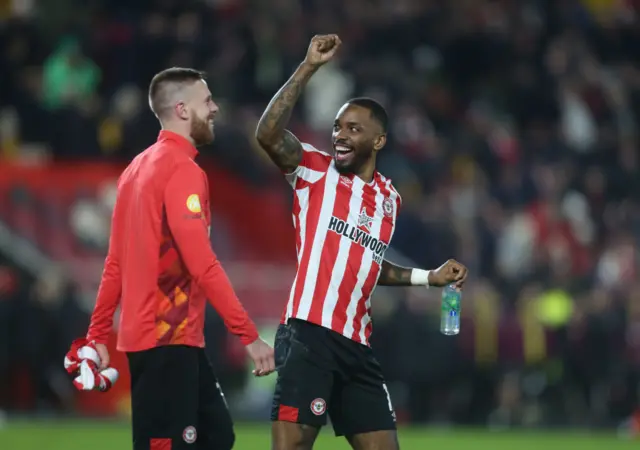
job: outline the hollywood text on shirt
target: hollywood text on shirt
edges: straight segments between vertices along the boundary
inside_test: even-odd
[[[374,237],[365,230],[352,225],[345,221],[334,216],[332,216],[329,222],[328,229],[333,232],[349,239],[353,242],[374,253],[372,260],[378,264],[382,264],[383,258],[388,246],[389,245]],[[369,228],[365,225],[363,224],[363,228]],[[359,222],[364,222],[360,217]]]

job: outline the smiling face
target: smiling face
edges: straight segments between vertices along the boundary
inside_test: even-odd
[[[218,107],[212,99],[211,93],[204,78],[204,73],[193,69],[174,67],[160,72],[153,77],[149,87],[149,104],[151,109],[161,122],[163,129],[168,129],[189,138],[195,146],[207,144],[213,141],[214,137],[213,129],[215,116],[218,111]]]
[[[364,168],[371,167],[371,171],[373,170],[375,155],[386,143],[386,136],[381,125],[372,115],[368,108],[362,106],[346,103],[339,111],[335,119],[332,136],[333,140],[335,167],[341,173],[349,173],[360,174]]]
[[[190,117],[190,135],[196,146],[204,145],[210,143],[214,140],[214,119],[218,109],[204,80],[201,80],[196,82],[190,87],[185,104],[189,111]]]

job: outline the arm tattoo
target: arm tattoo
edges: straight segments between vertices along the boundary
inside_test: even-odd
[[[411,274],[413,269],[398,266],[386,260],[382,262],[380,275],[377,284],[383,286],[411,286]]]
[[[302,147],[299,141],[292,133],[285,129],[288,123],[295,105],[302,91],[316,69],[303,64],[294,73],[281,89],[275,95],[264,112],[258,124],[256,132],[256,138],[259,143],[278,167],[287,172],[291,172],[296,169],[302,159]]]

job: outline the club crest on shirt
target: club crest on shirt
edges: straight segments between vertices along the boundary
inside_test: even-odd
[[[388,197],[386,197],[383,201],[382,208],[383,206],[383,212],[386,217],[392,217],[393,213],[393,204],[392,200]]]
[[[200,213],[202,210],[199,197],[197,194],[191,194],[187,199],[186,203],[187,209],[193,213]]]

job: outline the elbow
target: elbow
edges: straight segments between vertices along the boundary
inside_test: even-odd
[[[266,144],[267,140],[264,132],[260,132],[262,131],[258,128],[255,133],[255,138],[257,142],[260,146],[264,148]]]
[[[274,138],[272,134],[262,129],[259,125],[255,133],[255,138],[258,143],[262,148],[267,149],[272,148],[274,144]]]
[[[267,133],[266,132],[264,124],[262,120],[261,118],[257,125],[254,136],[258,143],[262,144],[262,143],[265,138]]]
[[[282,141],[283,131],[274,130],[270,127],[261,122],[259,122],[255,132],[255,138],[259,145],[263,148],[267,150],[277,147],[278,143]]]
[[[209,263],[201,265],[193,265],[189,269],[190,274],[194,281],[199,285],[206,284],[206,280],[210,278],[215,278],[217,273],[221,268],[220,262],[217,258],[213,258]]]

